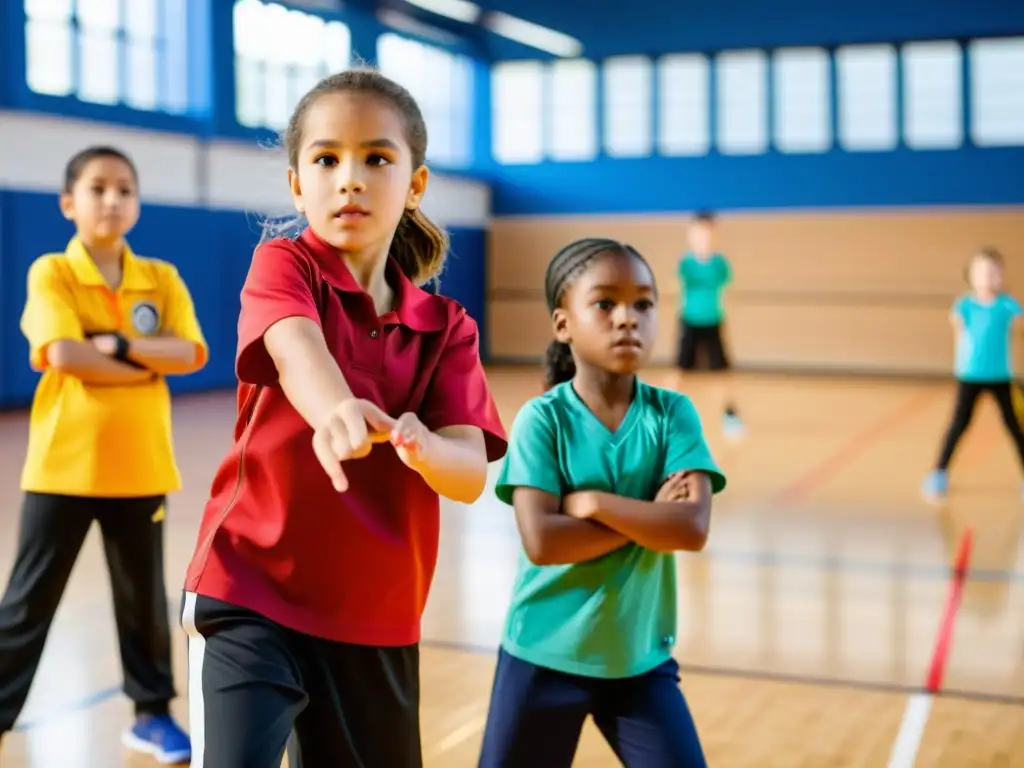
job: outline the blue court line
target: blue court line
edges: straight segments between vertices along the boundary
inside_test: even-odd
[[[63,717],[90,709],[107,701],[119,694],[122,690],[120,686],[107,688],[87,696],[82,699],[30,720],[17,723],[13,730],[17,732],[26,732],[48,724]]]

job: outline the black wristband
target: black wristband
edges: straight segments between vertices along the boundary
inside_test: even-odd
[[[130,362],[128,358],[128,354],[130,346],[128,339],[124,335],[119,332],[115,332],[113,335],[116,341],[116,347],[113,357],[117,360],[123,362]]]
[[[130,342],[121,332],[116,332],[112,335],[115,337],[117,345],[113,357],[117,360],[127,365],[143,370],[147,370],[147,367],[129,358],[128,355],[130,348]]]

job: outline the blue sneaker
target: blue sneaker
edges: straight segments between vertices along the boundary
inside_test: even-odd
[[[191,746],[189,737],[169,715],[154,715],[152,716],[140,716],[131,728],[125,731],[122,736],[122,743],[128,748],[138,752],[150,755],[159,763],[165,765],[184,764],[191,760]]]
[[[948,476],[946,471],[942,470],[934,470],[924,480],[921,491],[926,500],[933,501],[938,501],[945,497],[948,491]]]

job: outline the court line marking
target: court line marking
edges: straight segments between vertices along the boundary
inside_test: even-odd
[[[953,568],[947,564],[910,563],[898,561],[873,560],[861,560],[827,556],[804,556],[770,551],[718,550],[707,550],[703,555],[714,561],[729,561],[739,564],[762,565],[813,570],[835,570],[847,572],[860,572],[876,575],[896,575],[924,579],[949,579]],[[986,582],[1024,582],[1024,572],[1014,570],[980,569],[971,571],[971,581]]]
[[[840,472],[869,447],[884,435],[916,414],[938,397],[937,391],[929,391],[922,393],[918,393],[902,402],[895,408],[867,426],[864,430],[856,434],[836,451],[777,493],[774,498],[776,504],[790,504],[801,499],[817,487]]]
[[[443,738],[438,741],[429,752],[430,757],[437,758],[451,751],[483,731],[486,726],[486,713],[475,716],[451,731]]]
[[[928,692],[922,686],[903,683],[872,680],[861,680],[837,677],[833,678],[738,667],[721,667],[684,663],[677,658],[682,673],[708,677],[715,677],[772,682],[810,687],[841,688],[871,692],[911,695]],[[1024,697],[973,690],[945,688],[933,694],[937,697],[956,701],[979,702],[1012,706],[1024,706]],[[485,645],[454,640],[423,639],[420,646],[431,649],[451,651],[475,655],[497,655],[499,646]]]
[[[948,663],[956,617],[960,607],[973,544],[973,531],[969,527],[961,537],[942,617],[937,634],[931,662],[925,682],[925,691],[910,696],[889,758],[888,768],[914,768],[935,698],[941,692],[944,673]]]
[[[11,731],[18,732],[27,732],[69,715],[83,711],[99,705],[120,694],[122,690],[120,686],[113,686],[89,695],[79,700],[65,705],[26,721],[16,723]]]
[[[933,701],[933,696],[928,693],[918,693],[910,696],[907,705],[888,763],[888,768],[911,768],[915,766],[918,752],[927,724]]]
[[[699,676],[761,681],[820,688],[843,688],[870,692],[914,695],[926,695],[933,699],[938,698],[957,701],[979,702],[1010,706],[1024,706],[1024,697],[960,689],[945,688],[932,694],[925,691],[920,687],[906,684],[836,678],[828,678],[751,669],[705,666],[679,662],[681,673]],[[98,706],[121,693],[121,687],[112,687],[86,697],[76,702],[15,726],[14,731],[23,732],[36,729],[64,717]],[[452,651],[475,655],[496,656],[499,647],[465,642],[434,639],[423,639],[420,644],[423,648]]]
[[[962,601],[962,594],[967,575],[973,543],[973,529],[967,528],[963,534],[957,552],[953,574],[933,653],[932,661],[925,684],[926,691],[933,694],[941,689],[944,675],[952,643],[953,631],[957,614]]]

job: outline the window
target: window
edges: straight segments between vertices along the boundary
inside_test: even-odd
[[[544,82],[545,72],[542,64],[535,61],[520,61],[496,64],[492,71],[492,152],[496,161],[503,164],[537,163],[543,159],[544,137]]]
[[[842,46],[836,54],[838,100],[838,124],[839,140],[844,149],[855,151],[877,151],[894,149],[898,141],[896,104],[896,56],[894,48],[888,45]]]
[[[117,35],[122,23],[119,4],[106,0],[80,0],[75,3],[79,28],[77,37],[79,74],[77,95],[81,100],[95,103],[116,104],[119,98],[121,69],[119,65],[119,48]]]
[[[907,146],[916,149],[948,149],[960,146],[963,140],[962,89],[962,58],[960,46],[952,41],[909,43],[902,48],[904,138]]]
[[[129,105],[138,109],[151,110],[156,107],[158,88],[157,57],[157,31],[158,27],[157,10],[152,3],[125,3],[125,25],[126,63],[127,67],[126,100]]]
[[[997,146],[1024,145],[1024,37],[978,40],[970,42],[969,51],[971,91],[971,135],[973,142],[979,146]]]
[[[758,154],[767,150],[767,67],[765,53],[758,50],[725,52],[716,57],[717,96],[717,130],[716,143],[719,150],[727,154]]]
[[[28,87],[37,93],[58,96],[71,95],[74,89],[72,58],[72,0],[25,0],[26,20],[26,70]]]
[[[108,105],[123,104],[140,110],[185,113],[189,107],[188,89],[189,57],[187,0],[133,0],[129,3],[108,0],[24,0],[27,85],[36,93],[57,96],[72,96],[82,101]]]
[[[710,148],[709,105],[709,63],[705,56],[697,54],[675,54],[662,57],[658,63],[658,97],[659,101],[658,144],[660,153],[666,156],[690,156],[706,154]]]
[[[302,95],[326,75],[346,68],[349,64],[351,43],[349,29],[339,22],[326,22],[321,17],[257,0],[238,0],[234,7],[234,40],[236,87],[236,116],[239,123],[248,127],[284,130],[292,111]]]
[[[653,147],[652,125],[653,105],[653,67],[649,58],[638,56],[622,56],[609,59],[603,64],[604,118],[604,147],[607,154],[614,157],[634,157],[651,155]]]
[[[163,18],[158,29],[163,29],[163,46],[161,62],[157,75],[158,91],[168,111],[173,112],[185,112],[199,96],[192,97],[188,75],[190,69],[195,70],[196,64],[190,64],[190,55],[194,61],[197,57],[196,52],[189,50],[189,22],[186,10],[190,0],[162,0]]]
[[[379,37],[377,55],[379,67],[384,74],[406,87],[417,101],[424,116],[429,136],[428,159],[434,162],[454,166],[467,165],[472,157],[472,124],[473,76],[472,63],[468,58],[392,33],[385,33]]]
[[[594,159],[598,150],[596,103],[597,76],[596,67],[592,62],[583,59],[557,60],[550,67],[550,126],[548,154],[553,160],[580,161]]]
[[[817,48],[780,49],[773,57],[774,110],[773,119],[774,144],[781,152],[792,153],[822,152],[829,149],[832,139],[830,100],[830,63],[827,51]]]

